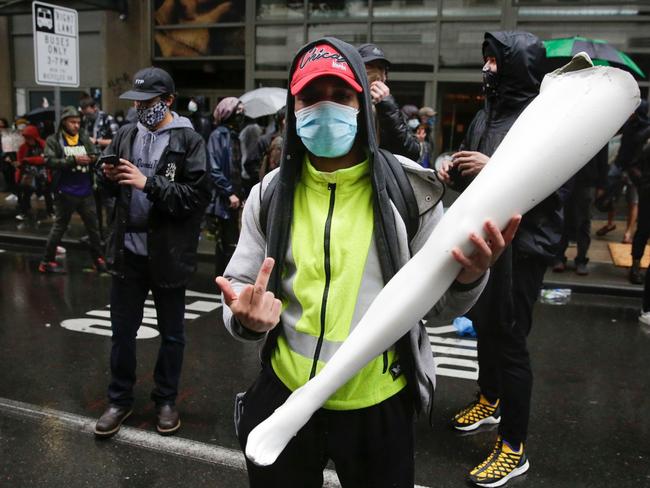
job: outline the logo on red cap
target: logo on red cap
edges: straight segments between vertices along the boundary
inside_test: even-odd
[[[292,96],[297,93],[312,80],[322,76],[335,76],[344,80],[358,92],[362,92],[362,87],[358,82],[354,73],[344,56],[328,44],[321,44],[310,49],[303,55],[298,64],[292,78],[290,87]]]

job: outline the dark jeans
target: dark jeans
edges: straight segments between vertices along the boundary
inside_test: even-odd
[[[638,213],[637,228],[634,235],[632,247],[632,258],[639,261],[643,256],[647,242],[650,237],[650,190],[641,190],[639,193],[639,208]],[[644,283],[643,308],[644,312],[650,311],[650,266],[646,271]]]
[[[182,366],[185,341],[184,330],[185,288],[166,289],[157,287],[152,283],[149,268],[148,258],[125,251],[125,269],[124,278],[114,277],[111,292],[111,311],[112,345],[110,362],[111,372],[111,381],[107,391],[110,403],[129,407],[133,402],[133,388],[136,381],[136,337],[138,329],[142,323],[144,303],[151,289],[156,310],[158,326],[162,338],[154,373],[155,387],[151,394],[151,399],[158,405],[174,403],[178,393],[178,385]]]
[[[488,316],[483,320],[475,320],[478,340],[479,382],[480,391],[491,401],[501,399],[501,419],[499,431],[503,438],[515,445],[526,440],[529,418],[533,378],[526,338],[531,330],[533,306],[541,288],[546,265],[543,259],[519,256],[517,252],[513,251],[512,285],[513,319],[512,324],[493,322]]]
[[[643,256],[647,242],[650,237],[650,191],[646,190],[639,191],[639,202],[637,226],[633,239],[632,250],[632,258],[640,260]]]
[[[68,228],[73,212],[77,212],[80,216],[84,224],[89,237],[89,242],[93,261],[102,256],[101,244],[100,239],[94,197],[91,195],[84,197],[80,197],[61,193],[55,194],[55,221],[50,231],[46,247],[44,260],[50,262],[55,260],[56,248],[59,245],[64,234]]]
[[[32,186],[19,184],[17,187],[17,197],[18,199],[17,204],[18,210],[20,214],[26,215],[31,213],[31,197],[34,192]]]
[[[377,405],[363,409],[346,411],[318,410],[307,423],[290,442],[274,464],[266,467],[257,466],[246,459],[250,488],[321,488],[323,483],[323,470],[330,458],[334,463],[342,488],[412,488],[414,484],[414,459],[413,408],[406,389]],[[243,410],[239,426],[239,439],[243,451],[250,432],[286,400],[291,393],[268,367],[262,371],[243,399]]]
[[[577,245],[577,254],[575,260],[575,264],[588,263],[587,254],[590,246],[591,238],[591,226],[592,212],[591,208],[593,203],[595,192],[595,188],[576,184],[573,189],[564,207],[565,217],[565,222],[564,229],[557,257],[557,261],[566,262],[565,254],[570,238],[574,237]]]
[[[215,247],[215,276],[222,276],[236,248],[239,237],[239,228],[237,212],[232,212],[233,216],[229,219],[223,219],[217,218],[218,235]]]

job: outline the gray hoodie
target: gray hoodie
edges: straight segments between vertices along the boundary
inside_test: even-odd
[[[193,128],[190,120],[172,112],[173,118],[172,122],[155,131],[151,131],[138,122],[137,126],[138,130],[133,143],[132,154],[133,163],[147,178],[154,175],[159,161],[168,145],[170,137],[170,130],[183,127]],[[133,188],[130,204],[128,230],[134,230],[125,234],[125,247],[132,253],[143,256],[147,256],[147,232],[148,216],[152,203],[143,191]]]

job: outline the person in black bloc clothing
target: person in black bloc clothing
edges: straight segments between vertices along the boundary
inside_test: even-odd
[[[100,172],[102,185],[116,198],[116,212],[107,247],[107,263],[114,276],[111,293],[112,348],[110,361],[111,379],[108,389],[109,406],[95,425],[95,434],[100,437],[109,437],[115,434],[132,410],[136,365],[136,335],[142,321],[144,303],[150,290],[153,295],[161,338],[161,344],[154,372],[155,386],[151,394],[157,413],[157,431],[163,435],[173,434],[180,428],[180,417],[175,405],[184,352],[184,319],[186,285],[196,267],[196,253],[202,216],[210,195],[210,183],[208,179],[205,143],[199,134],[195,132],[189,120],[171,111],[175,91],[174,80],[162,69],[150,67],[136,73],[132,90],[121,95],[122,99],[133,100],[137,111],[138,123],[122,127],[106,150]]]
[[[374,44],[369,43],[358,46],[358,51],[365,65],[366,71],[370,85],[370,93],[376,117],[379,147],[393,153],[405,156],[414,161],[418,160],[420,156],[420,146],[414,134],[407,125],[399,106],[386,85],[390,63],[381,48]]]

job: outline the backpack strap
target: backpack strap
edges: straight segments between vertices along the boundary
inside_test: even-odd
[[[379,149],[382,155],[387,162],[387,165],[391,172],[392,178],[387,178],[387,187],[389,195],[402,219],[406,227],[409,243],[413,240],[419,228],[419,211],[417,202],[413,188],[401,164],[392,153],[384,149]]]
[[[260,189],[259,193],[260,205],[259,219],[261,228],[264,235],[268,235],[268,231],[267,227],[268,223],[268,215],[274,193],[280,176],[278,175],[272,179],[264,188],[263,184],[265,179],[260,180]]]

